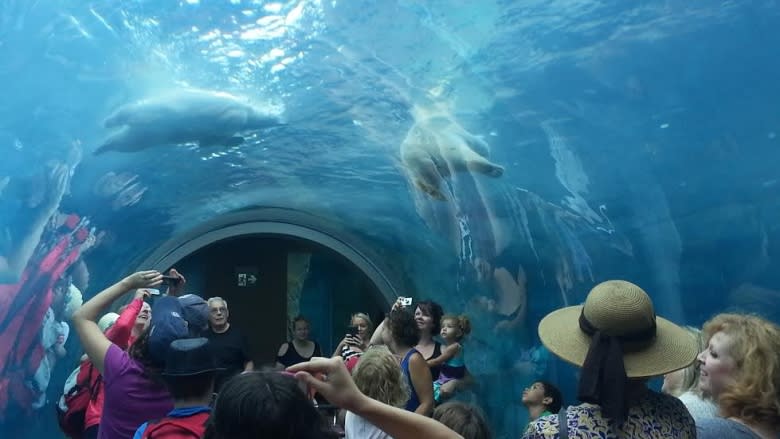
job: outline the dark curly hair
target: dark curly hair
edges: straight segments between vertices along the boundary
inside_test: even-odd
[[[339,437],[329,427],[325,420],[298,386],[296,379],[278,372],[267,371],[241,374],[229,379],[222,388],[217,398],[203,439],[253,439],[257,438],[302,439],[327,439]]]
[[[417,306],[425,316],[430,316],[433,322],[432,333],[433,335],[437,335],[440,331],[441,328],[440,324],[444,313],[442,306],[435,302],[431,300],[425,300],[417,302]]]
[[[397,343],[402,346],[413,347],[420,341],[420,330],[417,325],[413,314],[408,308],[400,308],[391,312],[387,317],[387,327],[393,339]]]
[[[150,380],[157,385],[164,386],[165,384],[162,378],[161,373],[164,367],[164,363],[154,360],[149,352],[149,339],[152,328],[150,324],[136,339],[128,348],[128,352],[129,356],[140,363],[143,367],[143,371],[142,375]]]

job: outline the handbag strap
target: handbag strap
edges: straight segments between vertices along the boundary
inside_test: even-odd
[[[568,439],[568,426],[567,411],[567,407],[562,407],[558,414],[559,426],[559,439]]]

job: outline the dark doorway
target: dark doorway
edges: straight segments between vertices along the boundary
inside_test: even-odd
[[[253,235],[225,239],[206,246],[185,257],[173,265],[188,278],[187,291],[206,297],[220,296],[229,303],[230,322],[246,334],[249,339],[251,354],[256,365],[273,364],[278,348],[289,337],[289,322],[298,314],[304,315],[311,323],[311,337],[321,345],[324,354],[329,356],[344,334],[351,314],[355,312],[365,312],[377,319],[381,318],[387,305],[381,293],[365,274],[347,259],[327,247],[299,238],[259,235]]]

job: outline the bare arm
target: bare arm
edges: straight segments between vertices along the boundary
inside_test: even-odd
[[[331,357],[336,358],[338,357],[339,359],[341,356],[341,351],[343,347],[345,344],[345,339],[342,339],[339,343],[331,356]]]
[[[384,320],[377,326],[372,335],[369,342],[369,346],[376,345],[383,345],[384,343],[382,337],[382,335],[385,330],[385,323],[386,319],[382,319]]]
[[[422,415],[429,416],[432,414],[434,406],[433,385],[430,369],[420,353],[412,355],[409,361],[409,372],[412,384],[417,394],[420,404],[414,412]]]
[[[85,303],[72,315],[72,321],[79,336],[82,345],[87,355],[102,375],[104,368],[104,361],[108,349],[112,344],[100,329],[95,321],[102,310],[124,294],[133,289],[156,286],[162,282],[162,275],[156,271],[142,271],[129,276],[104,290]]]
[[[382,337],[383,334],[386,330],[385,326],[386,318],[376,327],[369,341],[368,346],[377,345],[383,345],[384,343]],[[403,307],[400,296],[396,301],[391,308],[391,312],[399,308]]]
[[[462,437],[439,422],[425,416],[387,405],[369,398],[360,392],[352,380],[342,361],[336,358],[325,359],[321,358],[315,358],[308,362],[295,365],[286,370],[296,373],[296,378],[304,381],[324,396],[327,400],[336,405],[359,415],[396,439],[417,439],[423,437],[427,439],[456,439]],[[327,374],[327,381],[322,381],[314,377],[315,373]]]
[[[289,342],[284,342],[280,347],[278,351],[277,356],[276,366],[282,369],[286,368],[285,367],[280,361],[282,357],[286,354],[289,348]]]
[[[362,339],[358,336],[347,335],[339,344],[331,357],[341,357],[342,350],[345,346],[349,346],[350,350],[357,352],[364,352]],[[317,354],[313,356],[318,356]]]
[[[40,241],[42,235],[50,219],[54,214],[59,206],[68,182],[70,169],[64,164],[58,164],[51,173],[49,183],[53,187],[48,187],[43,204],[37,209],[21,242],[13,248],[9,254],[0,258],[0,281],[7,283],[14,283],[18,281]]]
[[[440,395],[442,400],[446,400],[453,396],[457,392],[466,389],[474,385],[475,383],[472,375],[466,370],[463,378],[451,380],[441,385],[440,390]]]
[[[186,278],[174,268],[170,268],[168,275],[175,278],[178,278],[178,282],[173,284],[169,285],[166,291],[166,295],[175,296],[177,297],[183,295],[184,293],[186,282]]]
[[[444,348],[440,356],[427,360],[428,368],[438,366],[451,359],[460,351],[461,347],[459,343],[452,343]]]
[[[396,439],[417,439],[423,437],[427,439],[438,439],[461,438],[461,436],[437,421],[423,415],[387,405],[362,395],[362,397],[351,411],[357,414]]]
[[[245,360],[244,365],[244,372],[254,371],[254,363],[251,358],[248,342],[248,339],[242,335],[242,345],[243,355]]]

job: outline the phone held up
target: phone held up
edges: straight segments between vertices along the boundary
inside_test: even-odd
[[[347,335],[354,337],[358,336],[358,328],[353,326],[351,326],[347,328]]]
[[[402,306],[408,307],[407,306],[412,306],[412,298],[410,297],[399,297]]]
[[[179,277],[164,275],[162,277],[164,285],[165,284],[171,286],[176,286],[180,283],[181,279]]]

